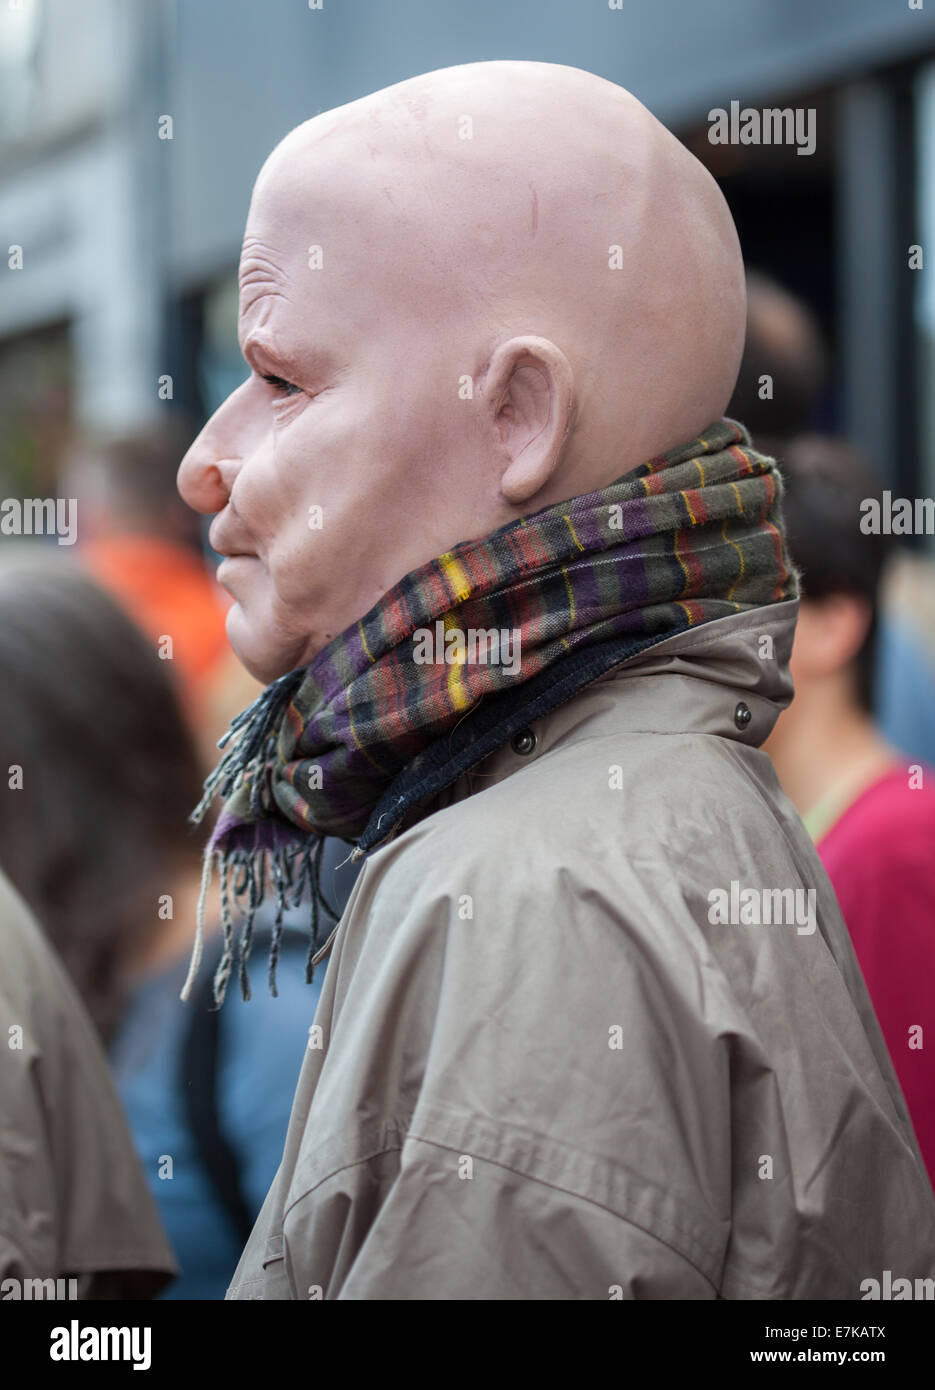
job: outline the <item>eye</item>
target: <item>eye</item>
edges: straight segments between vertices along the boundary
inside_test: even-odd
[[[287,397],[293,396],[301,392],[301,388],[289,382],[278,376],[271,374],[263,374],[262,379],[276,391]]]

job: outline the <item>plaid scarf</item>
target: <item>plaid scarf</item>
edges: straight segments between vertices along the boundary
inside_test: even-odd
[[[284,907],[310,898],[312,918],[309,976],[318,957],[319,905],[327,906],[319,878],[324,835],[353,841],[355,859],[392,836],[410,809],[424,802],[513,735],[618,663],[677,632],[733,613],[797,596],[797,577],[786,555],[778,506],[782,484],[774,462],[754,452],[744,426],[723,418],[691,442],[652,459],[605,487],[507,524],[483,539],[466,542],[405,576],[359,621],[338,636],[307,665],[278,679],[234,722],[218,747],[228,746],[192,819],[201,820],[216,792],[226,801],[205,853],[205,891],[215,864],[219,865],[225,947],[215,980],[215,999],[221,1003],[233,960],[231,898],[245,910],[240,945],[240,980],[245,999],[250,996],[246,968],[255,913],[270,880],[276,891],[276,918],[269,964],[272,993]],[[204,891],[196,945],[183,999],[190,990],[201,956]]]

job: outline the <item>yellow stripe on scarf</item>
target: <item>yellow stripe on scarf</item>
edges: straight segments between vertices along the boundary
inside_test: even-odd
[[[561,568],[561,573],[566,589],[568,600],[568,609],[570,622],[574,622],[576,614],[576,607],[573,590],[568,576],[567,567],[563,565]]]
[[[454,558],[449,551],[439,557],[438,562],[442,568],[456,601],[461,602],[465,601],[470,597],[471,591],[470,582],[467,574],[460,562]]]
[[[687,566],[679,553],[678,542],[680,533],[676,530],[673,534],[673,547],[674,553],[682,569],[685,579],[684,588],[688,588],[690,583],[690,574]]]
[[[439,561],[456,602],[464,602],[470,597],[471,589],[467,574],[460,562],[452,556],[449,551],[440,557]],[[447,690],[453,706],[457,711],[471,707],[472,698],[464,683],[462,667],[463,659],[449,666],[446,678]],[[457,625],[455,613],[448,613],[443,616],[446,632]]]
[[[731,600],[737,584],[743,579],[745,571],[745,563],[743,553],[740,547],[726,535],[726,530],[728,522],[726,518],[722,528],[722,538],[730,544],[736,551],[739,558],[740,567],[740,571],[737,578],[731,586],[728,592],[727,599]]]
[[[365,631],[363,623],[359,621],[357,626],[363,649],[372,665],[375,659],[370,650],[367,643]]]
[[[573,540],[579,551],[584,551],[584,547],[577,536],[570,518],[568,515],[563,515],[563,519],[565,520]]]
[[[360,739],[355,726],[352,708],[349,703],[347,711],[350,733],[355,745],[371,765],[382,773],[390,774],[392,770],[375,758],[370,750]]]
[[[571,585],[566,566],[562,565],[561,572],[566,589],[568,601],[569,622],[574,623],[576,615],[576,607],[573,590]],[[577,547],[582,553],[584,549],[577,535],[570,518],[567,514],[562,516]],[[563,638],[563,644],[567,646]]]
[[[454,708],[458,710],[469,708],[472,703],[472,697],[464,682],[463,675],[463,668],[465,664],[465,653],[455,660],[449,668],[446,678],[447,689]],[[458,627],[457,618],[455,612],[450,612],[442,616],[446,632]],[[447,653],[443,653],[443,659],[447,660]]]

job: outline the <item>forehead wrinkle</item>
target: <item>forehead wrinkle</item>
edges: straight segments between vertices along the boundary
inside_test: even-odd
[[[269,280],[261,283],[255,282],[241,288],[239,316],[242,321],[259,308],[259,314],[254,327],[266,328],[276,300],[288,302],[288,297],[279,289],[270,287]],[[256,283],[257,292],[250,298],[247,291],[253,288]]]
[[[282,254],[280,249],[265,241],[254,233],[247,233],[244,237],[241,250],[241,266],[254,262],[261,266],[265,266],[273,273],[278,272],[278,267],[276,257]]]
[[[285,278],[281,267],[277,262],[277,255],[282,255],[258,237],[249,235],[243,241],[239,271],[239,285],[241,296],[247,289],[257,286],[276,292],[284,282]]]

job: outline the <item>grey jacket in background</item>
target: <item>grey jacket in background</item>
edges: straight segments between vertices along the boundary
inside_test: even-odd
[[[0,1298],[53,1296],[24,1281],[74,1278],[79,1298],[145,1298],[157,1293],[178,1272],[149,1192],[98,1036],[68,976],[23,901],[0,874],[0,1248]],[[70,1293],[67,1284],[57,1296]]]
[[[617,668],[533,726],[537,745],[526,755],[506,745],[461,779],[365,863],[336,935],[316,1019],[321,1031],[305,1055],[281,1165],[227,1297],[380,1299],[859,1298],[865,1278],[935,1276],[935,1205],[904,1103],[828,880],[760,745],[792,693],[787,668],[797,605],[790,602],[713,622],[671,638]],[[816,927],[712,924],[709,893],[752,888],[814,890]]]

